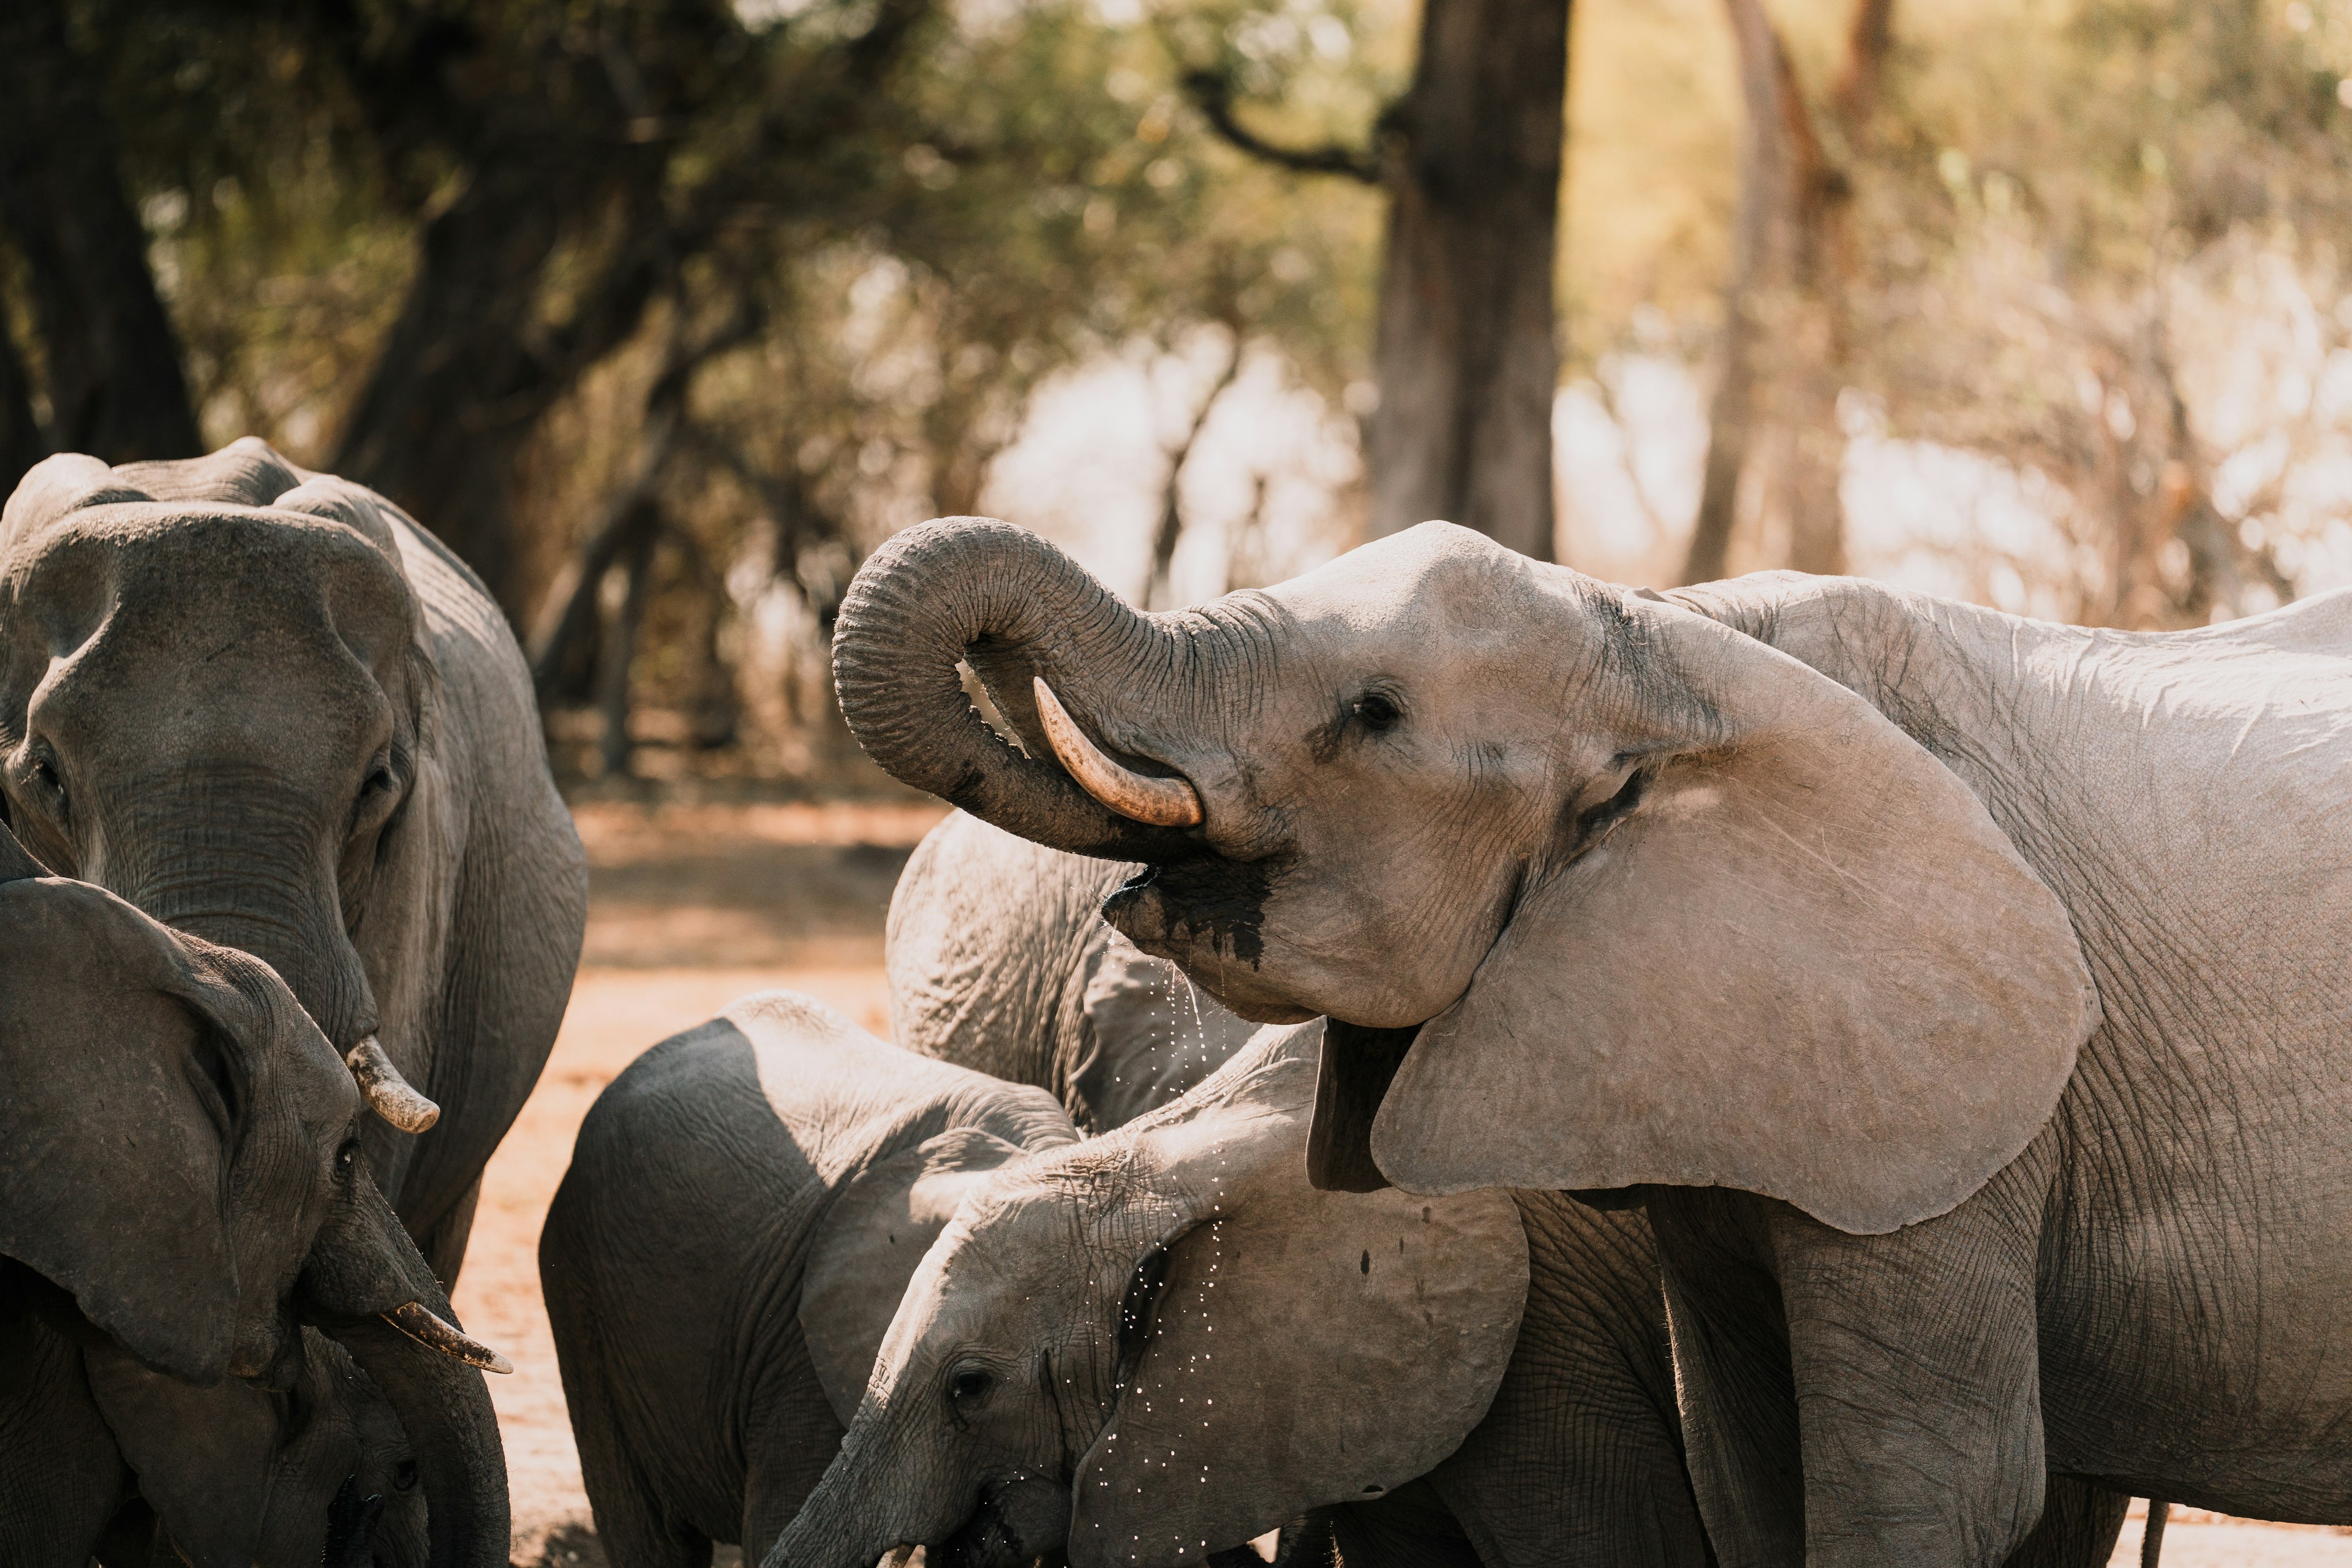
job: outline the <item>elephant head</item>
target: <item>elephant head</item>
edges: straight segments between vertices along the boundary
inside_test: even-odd
[[[298,1389],[309,1367],[298,1323],[310,1321],[341,1342],[392,1405],[413,1442],[430,1502],[436,1562],[503,1562],[507,1543],[502,1451],[478,1367],[504,1363],[454,1327],[446,1298],[358,1156],[362,1097],[343,1062],[281,981],[260,961],[170,929],[100,888],[50,876],[0,828],[0,952],[6,954],[0,1017],[0,1255],[31,1271],[50,1320],[87,1346],[94,1393],[115,1420],[165,1384],[194,1396],[235,1378],[265,1391]],[[257,1534],[263,1485],[252,1501],[222,1529]]]
[[[436,679],[387,505],[362,488],[294,469],[262,442],[247,438],[204,459],[109,467],[86,456],[52,457],[27,474],[0,516],[0,816],[47,865],[117,894],[170,925],[258,956],[279,973],[352,1067],[375,1110],[405,1132],[430,1127],[438,1110],[404,1082],[375,1039],[383,1011],[354,940],[362,924],[421,919],[412,892],[449,807],[434,776],[433,697]],[[379,949],[425,941],[425,931],[376,931]]]
[[[963,1184],[953,1215],[907,1285],[834,1465],[767,1558],[768,1568],[853,1568],[901,1543],[925,1544],[932,1561],[1008,1566],[1063,1551],[1075,1565],[1191,1561],[1238,1544],[1312,1507],[1376,1496],[1425,1472],[1455,1448],[1486,1413],[1513,1350],[1528,1280],[1526,1236],[1508,1195],[1492,1190],[1438,1199],[1316,1192],[1302,1173],[1319,1027],[1263,1033],[1184,1100],[1102,1138],[1020,1159]]]
[[[1139,615],[1035,535],[998,521],[962,518],[908,530],[870,558],[844,602],[834,647],[842,710],[870,754],[897,775],[1033,840],[1147,868],[1106,902],[1106,919],[1247,1018],[1286,1022],[1319,1013],[1382,1035],[1335,1029],[1316,1163],[1319,1181],[1450,1193],[1486,1184],[1577,1189],[1718,1184],[1784,1198],[1843,1230],[1883,1232],[1948,1210],[2017,1154],[2050,1116],[2098,1003],[2066,914],[1960,780],[1860,696],[1770,647],[1692,610],[1523,558],[1469,531],[1434,522],[1370,543],[1297,580],[1173,615]],[[964,700],[957,662],[979,674],[1022,746],[1000,740]]]

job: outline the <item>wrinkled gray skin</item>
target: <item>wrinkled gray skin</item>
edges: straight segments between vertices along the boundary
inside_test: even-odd
[[[2352,597],[2335,595],[2210,631],[2138,637],[2044,625],[1853,581],[1767,574],[1656,599],[1525,560],[1442,523],[1380,541],[1297,581],[1171,616],[1139,617],[1043,542],[1003,524],[951,521],[908,531],[870,561],[843,607],[835,656],[845,714],[885,767],[1027,837],[1152,868],[1109,901],[1106,918],[1248,1017],[1327,1013],[1353,1026],[1318,1093],[1321,1180],[1450,1193],[1482,1184],[1622,1190],[1645,1205],[1660,1246],[1695,1489],[1727,1563],[1997,1563],[2042,1516],[2046,1471],[2262,1518],[2352,1520],[2352,1365],[2335,1352],[2352,1260],[2352,1146],[2339,1087],[2352,1082],[2346,827],[2352,811]],[[1087,733],[1134,772],[1187,779],[1205,807],[1197,827],[1146,827],[1098,806],[1049,757],[1027,682],[1045,677]],[[1004,747],[963,703],[953,664],[967,653],[1029,752]],[[1376,1033],[1419,1028],[1402,1061]]]
[[[13,1429],[21,1415],[28,1430],[0,1433],[0,1448],[9,1452],[7,1489],[48,1499],[56,1511],[111,1521],[84,1554],[109,1568],[205,1561],[219,1555],[223,1498],[210,1489],[230,1477],[252,1477],[239,1503],[259,1511],[260,1527],[250,1543],[253,1563],[335,1568],[410,1568],[428,1562],[427,1510],[418,1463],[394,1409],[338,1344],[308,1328],[300,1380],[283,1394],[234,1379],[234,1413],[218,1436],[239,1446],[282,1441],[258,1477],[245,1468],[245,1457],[152,1450],[142,1403],[118,1432],[109,1422],[107,1399],[130,1370],[117,1351],[85,1347],[44,1328],[27,1304],[0,1333],[12,1385],[0,1419]],[[203,1406],[209,1413],[226,1408],[216,1398]]]
[[[1321,1027],[1265,1033],[1191,1096],[1109,1136],[1007,1166],[968,1199],[910,1285],[839,1460],[768,1560],[770,1568],[848,1568],[900,1543],[989,1541],[957,1560],[1009,1564],[1066,1547],[1071,1563],[1255,1561],[1242,1542],[1315,1510],[1305,1529],[1285,1531],[1287,1560],[1338,1547],[1349,1564],[1698,1564],[1710,1561],[1683,1466],[1655,1261],[1640,1215],[1595,1212],[1557,1194],[1439,1199],[1434,1225],[1454,1245],[1430,1254],[1428,1206],[1395,1194],[1318,1194],[1305,1182],[1303,1150]],[[1415,1337],[1433,1313],[1436,1352]],[[1472,1280],[1466,1305],[1447,1291]]]
[[[1528,1247],[1527,1315],[1494,1406],[1452,1458],[1379,1500],[1326,1507],[1283,1529],[1283,1563],[1661,1563],[1709,1560],[1685,1476],[1655,1250],[1646,1220],[1633,1210],[1605,1214],[1550,1191],[1515,1194]],[[1087,985],[1054,985],[1032,969],[1051,954],[1076,969],[1103,949],[1098,905],[1128,871],[1039,846],[957,813],[923,839],[891,900],[891,1008],[901,1030],[930,1025],[931,1053],[1045,1082],[1057,1058],[1005,1048],[996,1030],[1046,1032],[1035,996],[1086,994]],[[2058,1480],[2044,1521],[2012,1562],[2097,1568],[2107,1561],[2129,1500]],[[1205,995],[1174,1004],[1163,979],[1122,998],[1124,1027],[1098,1045],[1098,1072],[1146,1085],[1164,1038],[1182,1037],[1194,1011],[1245,1027]],[[925,1439],[898,1432],[865,1448],[890,1467],[908,1465]],[[930,1365],[895,1373],[915,1385],[971,1343],[917,1352]],[[1041,1272],[1073,1291],[1087,1270],[1064,1257]],[[988,1331],[1019,1333],[1008,1302],[990,1302]],[[1074,1212],[1102,1195],[1068,1186],[1053,1198]],[[1268,1497],[1263,1519],[1276,1519],[1303,1499]],[[1077,1314],[1077,1301],[1049,1302],[1046,1322]],[[1139,959],[1121,973],[1150,975],[1158,959]],[[835,1477],[829,1486],[871,1486],[864,1477]],[[1048,1223],[1056,1237],[1079,1235],[1077,1225]],[[1234,1568],[1249,1568],[1249,1555],[1229,1552]],[[1285,1360],[1272,1375],[1302,1375]],[[990,1276],[1001,1287],[1025,1273]]]
[[[744,998],[715,1020],[652,1047],[608,1087],[589,1113],[542,1232],[539,1267],[599,1541],[618,1568],[674,1568],[709,1563],[712,1542],[740,1542],[754,1561],[792,1518],[835,1452],[899,1293],[971,1173],[1075,1139],[1075,1128],[1047,1094],[906,1054],[808,999],[778,991]]]
[[[250,438],[202,459],[108,468],[89,458],[60,455],[28,472],[0,517],[0,812],[46,864],[112,891],[169,925],[253,953],[278,970],[340,1054],[373,1033],[410,1083],[440,1106],[440,1121],[420,1137],[369,1117],[363,1133],[367,1165],[442,1281],[455,1285],[484,1164],[537,1079],[567,999],[584,921],[583,858],[546,768],[530,679],[504,619],[460,563],[400,510],[365,489],[295,468]],[[177,1424],[194,1455],[217,1455],[239,1412],[201,1409],[159,1388],[144,1425]],[[289,1439],[280,1432],[236,1462],[248,1470]]]
[[[258,961],[174,931],[90,885],[48,876],[0,828],[0,1561],[36,1568],[144,1563],[164,1542],[194,1564],[422,1563],[502,1564],[508,1545],[505,1479],[494,1415],[478,1373],[390,1329],[379,1315],[415,1301],[448,1319],[446,1298],[368,1173],[360,1146],[364,1108],[349,1071],[286,986]],[[364,1519],[330,1517],[347,1479],[353,1507],[384,1498]]]
[[[1109,1131],[1187,1092],[1247,1042],[1256,1028],[1192,987],[1171,963],[1141,952],[1100,921],[1100,904],[1133,870],[1037,846],[959,811],[939,824],[917,848],[899,879],[890,904],[886,952],[894,1037],[906,1048],[1055,1093],[1087,1134]]]

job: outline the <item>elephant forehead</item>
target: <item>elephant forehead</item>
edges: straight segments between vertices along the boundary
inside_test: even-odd
[[[88,614],[113,609],[132,613],[121,618],[176,628],[194,625],[273,626],[307,623],[334,628],[341,641],[379,649],[408,639],[415,611],[404,576],[396,561],[351,523],[297,511],[260,508],[142,502],[110,504],[70,512],[19,547],[11,564],[16,596],[37,610],[50,600],[74,602]]]

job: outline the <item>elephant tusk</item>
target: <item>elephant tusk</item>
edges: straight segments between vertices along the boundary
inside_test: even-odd
[[[419,1343],[479,1369],[499,1373],[510,1373],[514,1367],[503,1355],[474,1340],[417,1300],[413,1300],[381,1315],[383,1321]]]
[[[1183,778],[1155,778],[1137,773],[1111,760],[1080,731],[1043,678],[1034,678],[1034,686],[1041,726],[1054,753],[1087,794],[1106,807],[1133,820],[1159,826],[1188,826],[1199,824],[1204,816],[1197,791]]]
[[[376,1036],[371,1035],[351,1049],[344,1058],[370,1107],[385,1121],[404,1132],[421,1133],[435,1125],[441,1111],[436,1104],[414,1089],[391,1061]]]

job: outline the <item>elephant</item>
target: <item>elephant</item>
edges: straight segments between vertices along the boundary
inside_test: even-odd
[[[1214,1534],[1164,1529],[1160,1560],[1251,1565],[1236,1542],[1280,1521],[1283,1564],[1592,1563],[1710,1561],[1685,1475],[1657,1264],[1647,1222],[1636,1212],[1601,1213],[1557,1193],[1514,1192],[1532,1276],[1524,1321],[1495,1405],[1452,1457],[1370,1502],[1338,1502],[1287,1518],[1306,1499],[1276,1492]],[[932,1055],[1046,1077],[1055,1053],[1003,1047],[990,1027],[1050,1034],[1076,994],[1096,993],[1096,1012],[1124,1023],[1087,1046],[1104,1079],[1163,1084],[1150,1070],[1166,1039],[1184,1037],[1196,1011],[1241,1026],[1211,1000],[1176,997],[1150,959],[1118,967],[1136,983],[1125,997],[1101,996],[1099,900],[1127,871],[1026,842],[954,813],[919,847],[893,899],[888,966],[896,1018],[931,1024]],[[1045,1303],[1044,1321],[1055,1325],[1084,1317],[1083,1281],[1118,1262],[1091,1268],[1070,1250],[1091,1229],[1126,1236],[1117,1225],[1072,1217],[1088,1205],[1149,1207],[1163,1197],[1160,1184],[1129,1181],[1132,1162],[1112,1165],[1124,1187],[1106,1194],[1100,1163],[1060,1185],[1032,1229],[976,1229],[965,1243],[1003,1259],[1044,1246],[1051,1258],[980,1276],[982,1331],[956,1308],[940,1309],[961,1337],[950,1355],[989,1341],[996,1361],[1018,1361],[1017,1338],[1036,1322],[1007,1310],[1011,1291]],[[1312,1027],[1255,1045],[1253,1063],[1234,1068],[1247,1095],[1288,1074],[1286,1112],[1225,1141],[1219,1160],[1230,1169],[1237,1146],[1266,1166],[1267,1195],[1311,1210],[1303,1142],[1318,1059]],[[2011,1563],[2104,1568],[2129,1500],[2060,1480],[2045,1520]],[[1283,1385],[1301,1357],[1332,1356],[1328,1337],[1297,1331],[1241,1341],[1255,1355],[1261,1338],[1286,1347],[1270,1373],[1260,1355],[1245,1368],[1252,1383]],[[888,1467],[926,1447],[926,1434],[897,1431],[866,1445]],[[921,1389],[942,1375],[939,1355],[889,1373],[899,1389]],[[1236,1084],[1221,1080],[1192,1115],[1230,1113]],[[891,1512],[864,1492],[850,1511],[887,1521]],[[1324,1280],[1280,1274],[1276,1288],[1315,1292]],[[1077,979],[1055,985],[1041,954],[1068,964]],[[1304,1426],[1316,1417],[1286,1408],[1281,1414]]]
[[[307,1326],[298,1382],[283,1394],[232,1379],[233,1399],[210,1398],[190,1412],[206,1419],[188,1429],[216,1436],[215,1442],[153,1444],[151,1415],[173,1396],[209,1394],[144,1374],[110,1347],[77,1352],[69,1341],[35,1327],[26,1339],[22,1364],[48,1390],[31,1414],[47,1434],[70,1433],[75,1439],[48,1449],[40,1482],[65,1496],[88,1488],[117,1499],[104,1531],[88,1554],[105,1568],[240,1561],[309,1568],[424,1568],[430,1557],[428,1518],[416,1456],[393,1407],[338,1343]],[[262,1470],[250,1460],[256,1444],[278,1444]]]
[[[709,1564],[712,1542],[741,1543],[754,1561],[792,1517],[836,1450],[906,1280],[965,1189],[997,1164],[1074,1141],[1076,1130],[1049,1094],[901,1051],[809,998],[777,991],[742,998],[714,1019],[651,1047],[604,1090],[585,1120],[541,1233],[539,1270],[598,1538],[616,1568]]]
[[[2225,626],[2130,635],[2049,625],[1859,580],[1769,574],[1663,595],[1612,586],[1438,522],[1371,542],[1293,581],[1171,615],[1141,615],[1026,530],[966,518],[907,530],[869,558],[841,607],[834,651],[843,712],[870,755],[897,776],[1038,843],[1147,868],[1107,900],[1104,918],[1248,1019],[1328,1017],[1307,1165],[1319,1185],[1445,1195],[1493,1185],[1577,1192],[1643,1208],[1656,1235],[1695,1492],[1726,1564],[2000,1562],[2043,1515],[2048,1475],[2260,1518],[2352,1521],[2352,1363],[2331,1352],[2352,1264],[2352,1138],[2337,1104],[2352,1075],[2345,827],[2352,800],[2352,595],[2334,594]],[[1021,744],[1007,743],[969,706],[955,669],[967,658]]]
[[[958,811],[931,829],[911,856],[892,895],[885,950],[893,1036],[906,1048],[1055,1093],[1083,1133],[1105,1132],[1184,1094],[1247,1042],[1256,1027],[1193,989],[1173,967],[1134,948],[1099,920],[1100,902],[1126,878],[1126,868],[1045,848]]]
[[[369,1167],[442,1280],[455,1285],[484,1165],[537,1080],[566,1005],[585,926],[585,857],[547,765],[530,677],[503,616],[457,557],[391,502],[363,488],[294,467],[260,440],[247,437],[204,458],[107,466],[89,457],[60,454],[33,468],[0,511],[0,815],[42,863],[115,893],[167,924],[255,955],[276,970],[352,1068],[378,1116],[365,1131]]]
[[[194,1563],[315,1563],[340,1542],[343,1563],[369,1561],[377,1537],[394,1561],[420,1561],[418,1524],[434,1564],[503,1564],[508,1544],[504,1462],[480,1367],[504,1363],[458,1329],[441,1288],[373,1182],[360,1151],[364,1101],[348,1067],[281,980],[259,960],[168,928],[101,888],[50,875],[0,827],[0,1560],[31,1568],[146,1560],[159,1536]]]
[[[260,440],[243,439],[203,459],[120,465],[61,454],[30,470],[0,512],[0,816],[47,866],[116,894],[169,926],[250,953],[278,972],[344,1060],[374,1113],[362,1131],[365,1163],[445,1288],[455,1288],[485,1163],[537,1080],[566,1005],[585,924],[585,858],[546,763],[530,676],[503,616],[457,558],[392,503],[358,486],[295,468]],[[201,1464],[223,1430],[254,1430],[250,1468],[293,1437],[255,1429],[226,1388],[216,1409],[161,1388],[142,1426],[174,1425]]]

